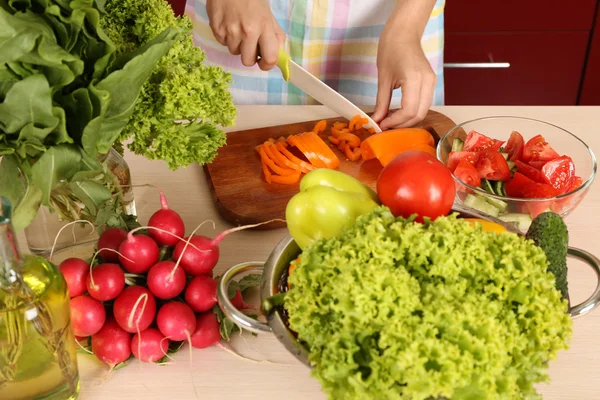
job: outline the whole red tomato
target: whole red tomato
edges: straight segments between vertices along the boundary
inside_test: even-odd
[[[377,181],[377,194],[382,204],[389,207],[394,216],[407,218],[414,214],[418,214],[417,221],[423,222],[423,217],[428,217],[432,220],[440,216],[448,214],[452,207],[456,193],[456,188],[454,180],[450,171],[444,164],[429,154],[421,151],[409,151],[401,154],[384,167]]]

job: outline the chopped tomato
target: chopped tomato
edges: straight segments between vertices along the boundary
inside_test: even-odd
[[[513,131],[510,136],[506,146],[505,151],[508,155],[508,160],[514,161],[521,160],[523,156],[524,139],[520,133],[516,131]]]
[[[481,183],[481,179],[479,173],[472,163],[463,158],[453,172],[454,176],[466,184],[475,187],[479,187]]]
[[[458,151],[456,152],[450,152],[448,160],[448,168],[453,172],[462,160],[466,160],[474,166],[479,158],[479,154],[476,152]]]
[[[535,183],[534,181],[519,172],[515,172],[513,177],[504,187],[505,190],[508,196],[518,198],[524,197],[522,193],[523,192],[523,188],[527,186]]]
[[[541,183],[547,183],[543,173],[539,170],[521,161],[518,160],[516,161],[517,171],[536,182]]]
[[[463,151],[468,151],[499,150],[504,142],[499,140],[493,139],[486,136],[473,130],[467,135],[464,144]]]
[[[489,180],[506,181],[510,179],[510,170],[506,161],[500,152],[496,150],[486,150],[479,153],[479,158],[475,166],[479,173],[481,178],[484,178]]]
[[[554,197],[558,194],[554,188],[548,184],[533,182],[535,183],[523,187],[522,191],[523,197],[528,198],[549,198]]]
[[[546,161],[529,161],[528,164],[529,165],[532,167],[538,169],[536,170],[541,170],[543,166],[548,162]]]
[[[549,161],[559,157],[559,155],[547,142],[542,135],[537,135],[528,141],[525,145],[523,152],[523,160],[526,161]]]
[[[565,193],[567,193],[575,190],[580,187],[583,183],[583,181],[581,177],[577,176],[573,176],[571,179],[569,184],[567,188],[564,192]]]
[[[575,167],[571,158],[567,156],[562,156],[546,163],[542,168],[541,172],[544,177],[546,182],[553,186],[559,193],[564,193],[565,191],[571,183],[571,179],[575,173]]]

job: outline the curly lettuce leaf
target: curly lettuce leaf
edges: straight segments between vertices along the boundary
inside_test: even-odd
[[[417,399],[443,398],[454,399],[536,398],[535,383],[547,380],[547,362],[555,358],[558,350],[567,349],[573,325],[567,311],[567,304],[556,289],[553,275],[547,271],[548,262],[543,251],[530,241],[511,233],[499,234],[488,232],[452,216],[438,218],[433,223],[421,224],[393,217],[386,207],[381,207],[359,218],[354,227],[333,238],[319,241],[305,250],[290,277],[291,288],[284,298],[291,328],[308,348],[313,372],[330,398]]]

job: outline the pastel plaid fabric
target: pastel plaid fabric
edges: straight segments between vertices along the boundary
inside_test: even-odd
[[[270,0],[271,9],[276,19],[287,35],[285,49],[293,60],[357,105],[375,105],[377,92],[377,73],[376,60],[378,39],[385,23],[396,4],[396,0]],[[193,21],[194,42],[205,51],[208,65],[219,65],[232,74],[233,80],[231,90],[235,104],[317,104],[292,84],[284,81],[278,67],[266,72],[256,66],[249,68],[242,65],[240,57],[229,54],[228,49],[217,42],[211,31],[206,10],[206,0],[187,0],[186,15]],[[443,26],[445,0],[437,0],[423,35],[422,44],[425,54],[438,78],[433,101],[433,105],[444,105],[443,54],[444,35]],[[393,93],[392,107],[400,106],[401,92],[400,88]]]

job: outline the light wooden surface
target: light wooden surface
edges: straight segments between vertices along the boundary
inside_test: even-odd
[[[245,356],[284,364],[256,363],[242,360],[217,347],[193,351],[191,363],[187,347],[174,356],[174,364],[165,366],[145,365],[134,360],[125,368],[115,371],[105,380],[106,368],[89,356],[79,356],[82,381],[82,399],[211,399],[257,399],[266,400],[323,399],[318,382],[309,376],[309,370],[294,359],[275,338],[266,333],[256,337],[246,334],[241,338],[237,338],[230,344]],[[600,397],[597,384],[600,373],[600,309],[575,320],[571,347],[550,364],[551,383],[538,386],[545,399],[576,400],[596,400]],[[211,200],[202,169],[196,165],[175,172],[168,170],[164,162],[148,160],[128,153],[126,158],[131,168],[134,184],[151,183],[160,187],[166,192],[171,207],[181,213],[189,233],[201,222],[208,219],[215,220],[218,232],[228,226],[218,216]],[[490,115],[515,115],[533,117],[556,124],[576,134],[591,146],[595,153],[600,155],[599,107],[436,107],[435,110],[442,112],[457,122]],[[221,273],[230,266],[245,261],[265,260],[275,244],[286,233],[282,229],[273,231],[240,232],[227,237],[221,245],[221,258],[215,273]],[[236,130],[331,117],[333,113],[322,106],[241,106],[239,110],[237,126],[230,130]],[[570,232],[570,244],[600,254],[599,237],[600,187],[596,182],[580,206],[567,219]],[[569,284],[573,302],[581,302],[594,290],[595,281],[593,273],[579,263],[571,263],[569,275]],[[159,200],[154,190],[149,188],[136,188],[135,192],[138,213],[143,224],[159,206]],[[211,236],[216,233],[209,227],[202,227],[200,233]]]

